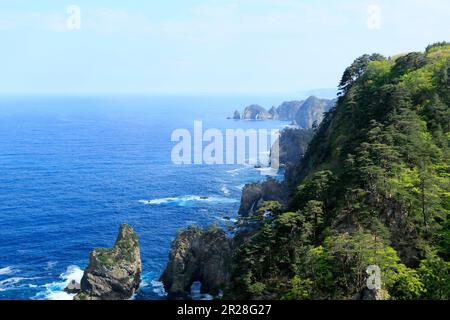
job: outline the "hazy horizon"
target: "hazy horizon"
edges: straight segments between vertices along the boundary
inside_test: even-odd
[[[450,2],[442,0],[349,1],[267,0],[197,0],[161,2],[151,1],[144,3],[134,0],[125,2],[75,0],[71,6],[47,0],[37,2],[0,0],[0,36],[3,42],[0,59],[3,63],[0,79],[0,94],[89,95],[264,95],[296,97],[302,92],[319,88],[336,88],[344,69],[357,57],[365,53],[377,52],[388,56],[411,51],[422,51],[431,43],[448,40]]]

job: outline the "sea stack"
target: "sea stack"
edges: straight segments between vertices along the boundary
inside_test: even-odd
[[[182,299],[188,297],[192,283],[196,281],[201,281],[201,293],[208,293],[216,296],[228,283],[230,275],[230,267],[232,251],[232,240],[228,238],[223,230],[214,228],[204,230],[194,226],[192,226],[180,232],[179,232],[175,240],[172,245],[168,263],[161,277],[163,283],[169,299]]]
[[[139,242],[137,235],[131,226],[124,224],[120,227],[118,236],[114,246],[111,248],[94,249],[90,254],[88,267],[84,270],[84,274],[81,281],[80,292],[75,296],[74,300],[126,300],[132,297],[138,288],[140,283],[140,277],[142,270]]]
[[[247,120],[266,120],[271,118],[271,116],[262,106],[256,105],[251,105],[247,107],[246,107],[243,113],[242,118],[242,119]]]

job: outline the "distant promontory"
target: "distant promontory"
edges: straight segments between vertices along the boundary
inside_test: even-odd
[[[232,119],[237,120],[272,120],[291,121],[302,128],[311,128],[314,123],[320,123],[323,119],[323,115],[336,105],[336,99],[322,99],[315,96],[310,96],[307,100],[283,102],[280,106],[276,107],[274,106],[268,111],[262,106],[255,104],[246,107],[241,114],[237,109],[234,113]]]

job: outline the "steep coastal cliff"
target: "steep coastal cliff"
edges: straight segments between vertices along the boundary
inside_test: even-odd
[[[253,120],[273,120],[292,121],[302,128],[312,128],[314,123],[319,124],[323,119],[323,114],[331,109],[335,104],[337,100],[321,99],[313,96],[304,101],[291,101],[282,103],[278,108],[274,106],[268,111],[263,107],[259,105],[251,105],[245,108],[241,117],[240,113],[236,110],[232,118],[232,119]]]
[[[75,300],[125,300],[130,298],[138,288],[140,283],[140,277],[142,270],[139,242],[137,235],[131,226],[125,224],[121,225],[117,239],[113,248],[109,249],[94,249],[90,254],[88,267],[84,270],[84,274],[81,281],[80,292],[75,296]]]
[[[179,298],[186,298],[190,291],[192,284],[197,281],[201,282],[201,292],[216,295],[228,285],[230,277],[233,240],[228,238],[222,230],[215,228],[204,230],[198,227],[192,226],[178,234],[172,245],[172,249],[167,266],[161,277],[164,287],[170,298],[174,299]]]
[[[285,182],[278,185],[272,182],[250,185],[244,188],[240,211],[241,217],[235,237],[224,242],[232,241],[231,251],[232,259],[229,280],[222,284],[227,299],[450,299],[450,222],[449,191],[450,77],[450,43],[440,43],[428,47],[424,53],[417,52],[399,56],[394,59],[375,54],[362,56],[345,70],[340,85],[341,94],[336,106],[326,113],[304,156],[294,164]],[[375,267],[380,269],[381,288],[368,289],[368,267]],[[189,248],[198,242],[198,236],[181,244],[175,241],[171,257],[184,247]],[[166,273],[165,283],[171,283],[177,272]],[[214,279],[215,271],[204,262],[202,271],[208,269]],[[312,124],[313,111],[307,115],[307,125]],[[225,265],[224,261],[214,261],[214,265]],[[329,106],[321,104],[320,108],[325,111]],[[227,246],[226,262],[231,252]],[[252,224],[251,233],[245,226]],[[169,261],[168,270],[174,270]],[[251,219],[257,213],[258,220]]]

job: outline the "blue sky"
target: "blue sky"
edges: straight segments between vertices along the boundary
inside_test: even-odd
[[[428,44],[439,41],[450,40],[450,0],[391,0],[355,1],[269,0],[198,0],[138,1],[74,0],[70,2],[49,0],[0,0],[0,93],[7,94],[104,94],[108,93],[133,94],[271,94],[292,95],[303,90],[335,87],[345,67],[361,54],[377,52],[387,55],[410,51],[423,50]],[[67,7],[73,4],[81,9],[81,30],[67,29]]]

